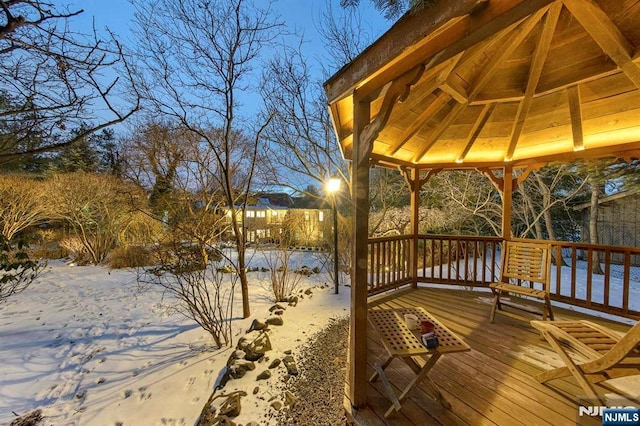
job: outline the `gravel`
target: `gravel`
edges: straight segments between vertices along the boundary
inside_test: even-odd
[[[285,388],[294,394],[298,398],[293,408],[283,413],[277,424],[284,425],[298,424],[303,425],[345,425],[346,421],[343,405],[348,332],[349,323],[348,318],[333,318],[326,328],[314,335],[302,349],[297,361],[300,374],[286,383]]]

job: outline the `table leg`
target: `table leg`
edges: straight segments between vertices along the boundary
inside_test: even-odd
[[[378,378],[379,374],[378,368],[382,371],[384,371],[388,366],[393,359],[393,357],[389,356],[385,361],[376,368],[375,366],[374,368],[375,370],[372,376],[370,377],[369,382],[374,382]]]
[[[417,374],[397,398],[400,405],[404,401],[415,386],[424,380],[427,384],[427,386],[434,397],[446,407],[450,409],[450,406],[434,383],[429,379],[428,374],[442,354],[439,353],[434,353],[427,361]],[[395,411],[399,411],[399,410],[394,403],[387,411],[384,416],[386,418],[391,415],[396,407]],[[410,360],[415,363],[413,359]],[[404,361],[409,364],[407,360]]]

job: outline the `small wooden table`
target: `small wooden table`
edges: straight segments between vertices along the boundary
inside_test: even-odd
[[[369,380],[371,383],[380,377],[392,403],[391,407],[385,412],[385,418],[401,409],[401,405],[413,388],[422,381],[426,386],[431,394],[446,408],[451,408],[450,404],[444,397],[436,385],[428,376],[429,372],[443,354],[466,351],[470,350],[469,346],[462,340],[421,307],[392,309],[377,309],[368,311],[368,319],[373,328],[377,331],[388,354],[386,361],[374,366],[375,372]],[[395,357],[402,359],[417,375],[397,397],[384,371]],[[418,321],[431,321],[435,326],[435,332],[439,342],[439,346],[428,350],[419,339],[419,330],[413,331],[409,330],[404,319],[404,314],[412,314],[418,317]],[[422,368],[414,357],[425,357],[429,356]]]

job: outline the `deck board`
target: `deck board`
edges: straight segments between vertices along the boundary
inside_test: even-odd
[[[444,355],[430,375],[452,406],[449,411],[434,401],[423,386],[419,386],[410,394],[401,411],[384,420],[383,415],[390,404],[379,381],[368,385],[368,406],[359,410],[348,410],[355,424],[370,425],[386,424],[445,425],[467,424],[472,425],[552,425],[575,424],[578,418],[579,396],[582,390],[571,377],[553,381],[550,386],[541,385],[532,376],[559,363],[557,355],[528,323],[501,316],[492,325],[489,321],[490,293],[435,288],[420,288],[416,290],[401,290],[386,296],[380,296],[370,301],[369,309],[422,306],[471,346],[472,351]],[[394,360],[385,371],[394,389],[398,391],[406,386],[413,376],[413,372],[400,360]],[[368,375],[373,374],[373,365],[387,355],[376,333],[370,326],[368,336]],[[599,319],[583,314],[553,307],[558,319],[588,319],[624,333],[628,326]],[[581,425],[601,425],[600,418],[581,417]],[[350,407],[347,399],[345,406]]]

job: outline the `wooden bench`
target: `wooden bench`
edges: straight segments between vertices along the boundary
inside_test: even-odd
[[[470,347],[462,340],[421,307],[413,308],[391,309],[377,309],[368,311],[368,319],[371,325],[378,333],[388,356],[383,362],[376,364],[374,373],[368,381],[374,382],[379,376],[392,404],[385,414],[385,418],[401,408],[401,403],[405,400],[412,389],[420,383],[424,383],[430,393],[446,408],[451,407],[435,384],[428,376],[429,371],[434,367],[438,359],[444,354],[465,351],[469,351]],[[398,397],[384,372],[394,358],[400,358],[413,370],[416,375],[405,388]],[[419,339],[419,331],[413,331],[409,329],[404,320],[404,314],[411,314],[417,317],[419,321],[429,321],[435,325],[434,331],[439,341],[439,346],[431,349],[426,348]],[[422,357],[428,357],[425,363]]]
[[[531,319],[503,309],[506,306],[531,313],[541,315],[543,320],[549,319],[553,320],[553,313],[551,307],[549,292],[551,258],[549,245],[536,242],[512,241],[505,241],[503,245],[501,264],[501,277],[500,282],[489,284],[494,296],[494,300],[490,316],[490,323],[494,322],[495,314],[499,313],[519,320],[528,321]],[[543,301],[541,310],[532,306],[505,301],[500,297],[506,294],[513,294]]]

